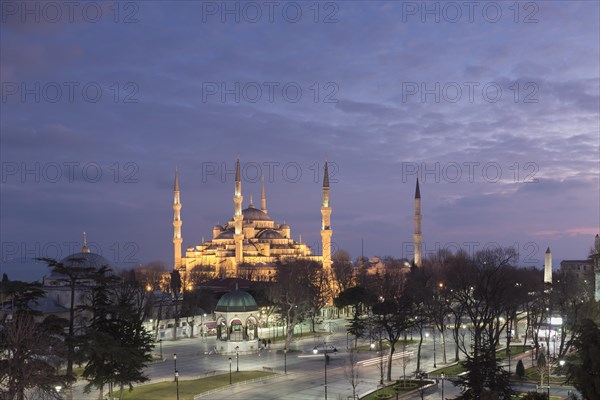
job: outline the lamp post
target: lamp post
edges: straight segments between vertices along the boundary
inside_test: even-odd
[[[435,332],[435,328],[434,326],[432,334],[433,336],[433,353],[434,363],[433,367],[436,368],[437,368],[436,361],[436,349]]]
[[[175,352],[173,356],[174,364],[174,372],[177,372],[176,361],[177,363],[177,356]]]
[[[239,346],[237,346],[235,347],[236,353],[236,372],[239,372]]]
[[[560,368],[561,366],[561,371],[560,371],[562,375],[562,370],[566,362],[564,362],[566,361],[561,359],[559,362]]]
[[[229,382],[230,386],[232,383],[232,359],[233,358],[229,357],[229,379],[230,377]]]
[[[162,339],[159,339],[160,354],[161,362],[163,359],[162,343]]]
[[[287,351],[288,351],[286,347],[285,346],[283,350],[284,354],[284,374],[287,374]]]
[[[178,377],[179,375],[177,370],[175,370],[175,374],[176,390],[176,396],[177,400],[179,400],[179,394]]]
[[[327,353],[328,353],[326,344],[324,342],[324,362],[325,360],[324,367],[324,392],[325,394],[324,399],[327,400],[327,365],[328,357]],[[318,350],[316,346],[315,346],[313,350],[314,355],[318,354]]]
[[[441,374],[442,385],[441,390],[442,400],[444,399],[444,386],[445,374],[443,371]]]

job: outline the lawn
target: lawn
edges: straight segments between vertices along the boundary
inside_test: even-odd
[[[361,398],[361,400],[373,400],[390,399],[395,398],[396,394],[403,394],[418,388],[431,382],[427,381],[413,380],[406,380],[406,387],[402,387],[402,382],[385,387],[376,391],[366,396]],[[397,393],[396,386],[400,389]]]
[[[441,375],[442,371],[447,376],[456,376],[466,371],[462,363],[462,362],[457,363],[457,364],[438,369],[433,371],[428,374],[430,375],[437,376]]]
[[[537,367],[530,367],[525,370],[525,375],[524,380],[532,381],[538,383],[540,382],[540,376],[539,371]],[[565,383],[566,377],[562,376],[550,375],[550,383],[560,385]],[[547,371],[544,375],[544,384],[547,384]]]
[[[532,349],[530,345],[512,345],[510,346],[511,352],[511,357],[515,357],[514,356],[528,351]],[[506,354],[506,348],[499,350],[496,352],[496,356],[498,360],[506,359],[508,358]]]
[[[229,373],[218,375],[210,377],[193,380],[179,380],[179,400],[192,400],[193,396],[200,393],[229,385]],[[134,388],[131,392],[125,389],[123,399],[154,400],[167,400],[176,399],[176,383],[172,382],[163,382],[154,384],[142,385]],[[267,376],[275,374],[270,372],[258,371],[242,371],[232,373],[232,382],[235,383]],[[112,396],[118,396],[118,391],[115,391]]]

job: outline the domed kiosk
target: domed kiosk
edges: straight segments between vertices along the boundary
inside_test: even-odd
[[[215,312],[217,327],[217,348],[219,352],[227,354],[244,353],[249,353],[258,350],[258,307],[256,302],[252,295],[239,289],[236,283],[236,289],[223,295],[218,302],[215,308]]]

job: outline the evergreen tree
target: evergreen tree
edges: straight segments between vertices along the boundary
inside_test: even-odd
[[[523,363],[522,360],[519,360],[516,367],[516,374],[520,379],[524,378],[525,374],[525,368]]]
[[[89,308],[93,313],[92,320],[87,332],[83,339],[82,352],[87,361],[84,370],[83,375],[89,382],[85,389],[88,393],[92,387],[97,387],[102,392],[105,385],[112,384],[120,388],[121,392],[125,386],[132,388],[132,383],[148,381],[148,377],[144,375],[143,370],[151,359],[151,351],[153,347],[151,336],[143,327],[143,310],[137,307],[136,297],[141,289],[131,284],[117,282],[107,274],[108,270],[102,268],[95,277],[97,283],[92,292],[92,296]]]
[[[584,399],[598,399],[600,392],[600,326],[590,319],[582,320],[581,324],[576,331],[576,337],[574,344],[576,350],[575,355],[569,358],[568,365],[567,382],[572,383],[575,387],[582,395]]]

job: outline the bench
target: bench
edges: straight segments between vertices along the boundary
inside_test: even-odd
[[[210,371],[207,371],[203,374],[206,376],[214,376],[216,373],[216,371],[214,370]]]
[[[270,367],[266,367],[264,366],[262,367],[263,371],[272,372],[274,371],[274,368]]]

